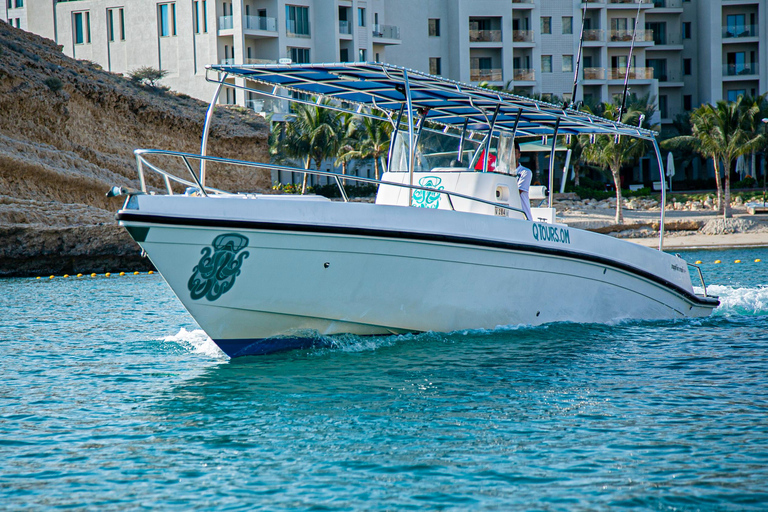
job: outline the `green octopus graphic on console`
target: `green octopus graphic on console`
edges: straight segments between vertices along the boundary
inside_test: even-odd
[[[193,269],[193,273],[188,282],[188,287],[192,299],[197,300],[204,297],[210,301],[215,301],[234,286],[235,278],[240,274],[243,261],[250,254],[246,251],[240,252],[249,242],[247,237],[234,233],[218,235],[212,242],[213,250],[209,247],[205,247],[201,252],[202,256],[199,262]]]

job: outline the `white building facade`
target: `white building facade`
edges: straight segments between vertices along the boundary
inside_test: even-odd
[[[206,64],[277,62],[281,59],[305,62],[383,61],[465,82],[502,85],[524,93],[588,102],[610,101],[622,92],[628,62],[630,92],[640,96],[648,94],[656,101],[662,123],[671,123],[676,115],[705,103],[745,95],[754,96],[768,91],[768,0],[251,0],[70,0],[0,0],[0,17],[15,26],[55,40],[68,56],[94,61],[109,71],[125,73],[145,65],[168,71],[163,83],[178,91],[208,101],[215,88],[203,79]],[[263,101],[229,92],[221,101],[264,109]],[[584,40],[579,60],[579,41],[584,13]],[[578,85],[575,98],[571,98],[577,65]]]

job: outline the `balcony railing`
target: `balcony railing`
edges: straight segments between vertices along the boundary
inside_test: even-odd
[[[635,34],[633,30],[610,30],[610,41],[614,42],[618,41],[631,42],[633,37],[633,33],[634,33],[636,42],[653,42],[653,30],[638,30]]]
[[[605,41],[605,31],[601,29],[585,29],[584,32],[584,41]]]
[[[248,58],[244,60],[246,64],[275,64],[278,62],[277,61],[269,59],[264,59]]]
[[[744,25],[746,26],[733,27],[735,26],[727,27],[723,27],[723,39],[734,38],[757,37],[758,33],[758,27],[755,25]]]
[[[529,30],[513,30],[513,42],[534,42],[534,32]]]
[[[677,34],[668,33],[662,32],[653,32],[653,41],[655,45],[681,45],[682,41],[681,37]]]
[[[230,16],[220,16],[219,19],[219,30],[223,30],[232,29],[233,27],[233,16],[229,15]]]
[[[220,59],[219,64],[222,65],[234,65],[235,63],[235,59],[233,58],[223,58],[225,59]]]
[[[606,76],[605,68],[597,67],[589,67],[583,69],[583,80],[604,80]]]
[[[502,40],[501,35],[501,30],[474,30],[470,29],[470,42],[499,42]]]
[[[735,76],[754,75],[758,75],[758,64],[756,61],[755,63],[733,64],[728,64],[724,66],[723,71],[724,76]]]
[[[470,68],[470,81],[476,82],[485,81],[495,82],[502,81],[502,69],[488,69]]]
[[[629,73],[629,79],[633,80],[644,79],[654,79],[654,69],[650,67],[641,67],[639,68],[630,68]],[[626,68],[610,68],[608,79],[611,80],[624,80],[627,71]]]
[[[244,16],[244,28],[250,30],[261,30],[275,32],[277,31],[277,22],[276,18],[255,16]]]
[[[663,71],[659,72],[654,71],[654,78],[658,79],[660,83],[674,82],[678,83],[683,81],[680,73],[678,72]]]
[[[373,37],[392,39],[400,40],[400,31],[399,26],[373,24]]]
[[[340,34],[352,34],[352,29],[351,24],[349,21],[341,20],[339,22],[339,30]]]
[[[604,4],[606,0],[582,0],[582,3],[588,3],[586,4],[593,3],[600,4]]]
[[[682,0],[653,0],[654,8],[682,8]]]
[[[512,0],[512,3],[515,4],[515,3],[520,4],[533,4],[534,2],[534,0]]]
[[[287,36],[291,37],[304,38],[311,38],[310,26],[309,21],[298,23],[294,20],[286,20],[286,28]]]
[[[611,4],[649,4],[653,2],[653,0],[609,0],[610,5]]]
[[[515,69],[513,77],[514,81],[535,81],[535,69]]]

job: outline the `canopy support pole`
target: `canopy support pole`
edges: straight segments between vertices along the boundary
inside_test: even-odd
[[[493,132],[494,131],[497,118],[500,108],[501,104],[498,102],[494,111],[491,121],[490,120],[488,135],[486,139],[484,156],[483,167],[483,172],[488,172],[488,163]]]
[[[413,187],[415,147],[413,116],[413,107],[409,81],[407,71],[403,71],[404,84],[407,108],[409,139],[409,156],[408,160],[409,178],[409,185]],[[412,188],[409,193],[408,207],[412,206],[413,196]]]
[[[665,195],[666,186],[663,166],[660,149],[657,141],[654,137],[653,144],[659,167],[661,184],[662,184],[661,190],[660,215],[659,238],[659,251],[663,251],[664,225],[665,219],[665,215],[666,193]]]
[[[218,99],[221,90],[228,75],[225,73],[218,83],[211,101],[206,112],[201,145],[201,156],[207,156],[207,144],[210,131],[210,127],[215,105]],[[203,158],[200,162],[200,180],[201,186],[205,187],[205,180],[206,160]]]
[[[550,151],[549,172],[548,191],[549,189],[548,200],[548,207],[552,208],[553,204],[554,172],[554,161],[555,159],[557,139],[558,132],[561,119],[562,118],[558,117],[555,124],[551,149]]]
[[[397,119],[393,126],[394,128],[390,143],[390,146],[388,150],[387,161],[387,169],[392,169],[392,160],[391,162],[392,155],[399,131],[399,128],[405,106],[405,104],[402,104],[398,114]]]
[[[460,164],[462,162],[463,158],[464,145],[468,123],[468,118],[465,118],[459,143],[457,154],[457,160]]]

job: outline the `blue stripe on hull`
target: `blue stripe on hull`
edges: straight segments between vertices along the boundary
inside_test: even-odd
[[[255,355],[263,355],[290,350],[311,348],[326,343],[320,338],[313,338],[309,337],[299,338],[287,338],[245,339],[236,339],[214,340],[217,346],[231,358]]]

